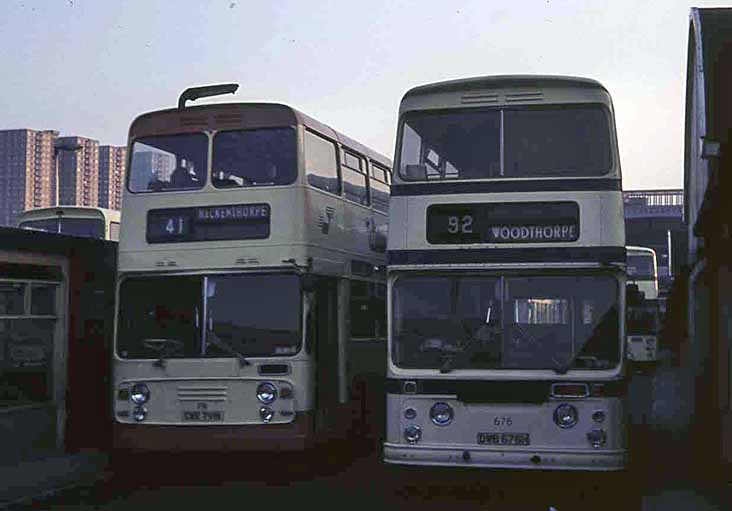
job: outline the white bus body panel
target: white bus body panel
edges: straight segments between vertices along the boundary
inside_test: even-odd
[[[489,468],[583,470],[605,471],[622,469],[627,461],[625,428],[618,426],[624,424],[624,410],[622,400],[618,398],[553,401],[533,405],[519,403],[503,404],[462,403],[453,396],[389,394],[387,398],[387,415],[389,419],[384,447],[384,461],[388,463],[406,464],[481,467]],[[478,433],[529,433],[530,446],[487,446],[477,444]],[[579,421],[573,428],[561,429],[553,421],[554,410],[562,403],[570,403],[578,409]],[[436,426],[429,418],[430,407],[437,402],[446,402],[454,409],[454,418],[448,426]],[[594,428],[601,428],[607,433],[607,444],[595,450],[588,442],[587,433]],[[404,438],[404,428],[412,423],[421,427],[422,437],[416,444],[410,444]],[[593,422],[591,415],[601,409],[607,416],[602,424]],[[511,418],[512,425],[494,426],[495,418]],[[412,407],[417,413],[415,420],[404,419],[404,411]]]

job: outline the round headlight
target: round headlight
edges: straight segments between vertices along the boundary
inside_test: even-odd
[[[606,416],[604,411],[600,410],[597,411],[596,411],[592,414],[592,418],[594,422],[600,423],[604,422]]]
[[[445,426],[451,423],[453,418],[454,413],[452,408],[448,404],[443,402],[439,402],[432,406],[430,410],[430,417],[433,423],[439,426]]]
[[[136,406],[133,411],[133,416],[134,420],[140,422],[144,420],[145,419],[148,412],[147,409],[141,406]]]
[[[261,420],[265,422],[269,422],[273,419],[274,415],[274,411],[270,408],[266,406],[264,406],[260,408],[259,412]]]
[[[411,443],[415,443],[419,441],[421,437],[421,427],[414,425],[410,425],[405,428],[404,433],[404,437],[407,442]]]
[[[554,412],[554,422],[561,428],[570,428],[575,426],[578,421],[578,413],[576,408],[569,404],[560,404]]]
[[[266,404],[270,404],[275,400],[277,396],[277,392],[276,387],[272,384],[267,382],[260,384],[257,388],[257,398],[261,403]]]
[[[413,408],[407,408],[404,413],[404,417],[409,420],[412,420],[416,418],[417,414],[416,410]]]
[[[145,384],[135,384],[132,388],[130,392],[130,398],[133,403],[138,404],[144,404],[149,400],[150,396],[150,392],[148,388]]]

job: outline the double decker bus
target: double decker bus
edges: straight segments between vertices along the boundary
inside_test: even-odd
[[[395,464],[582,471],[615,471],[625,468],[627,456],[624,400],[626,393],[624,370],[625,240],[621,176],[611,96],[596,80],[549,76],[495,76],[444,82],[417,87],[407,92],[400,104],[388,239],[389,351],[387,374],[387,432],[383,450],[385,462]]]
[[[96,207],[74,206],[56,206],[54,207],[36,208],[28,210],[20,214],[18,220],[18,228],[37,230],[74,236],[87,237],[112,241],[118,241],[120,229],[120,211]]]
[[[386,341],[385,250],[391,164],[387,158],[287,105],[259,103],[223,103],[186,107],[186,100],[235,92],[236,84],[188,89],[180,98],[179,107],[140,115],[129,130],[129,157],[119,257],[113,374],[114,448],[123,460],[130,451],[299,451],[348,434],[353,414],[360,418],[365,411],[364,387],[384,376]]]
[[[627,246],[627,284],[636,284],[639,292],[643,293],[646,300],[656,300],[659,298],[658,275],[656,252],[652,249],[647,247],[631,246]]]

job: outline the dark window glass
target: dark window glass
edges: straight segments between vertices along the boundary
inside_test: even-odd
[[[0,319],[0,349],[4,356],[0,360],[0,408],[50,400],[53,353],[53,343],[56,323],[55,319],[32,319]]]
[[[506,110],[504,114],[505,166],[504,173],[505,177],[541,176],[600,176],[609,172],[612,164],[609,123],[604,110],[600,107],[590,106],[588,107],[564,107],[512,110]]]
[[[301,291],[299,278],[295,275],[233,275],[209,277],[207,295],[207,313],[212,331],[207,332],[206,357],[230,357],[226,350],[220,347],[221,342],[245,356],[291,356],[299,351],[301,344]]]
[[[475,179],[530,177],[559,177],[600,176],[608,173],[612,166],[612,149],[609,117],[602,107],[593,105],[583,106],[564,106],[509,109],[503,110],[503,128],[501,128],[501,111],[497,109],[484,109],[454,112],[425,112],[408,114],[402,124],[401,147],[399,170],[403,178],[408,180]],[[501,163],[501,146],[503,142],[503,159]]]
[[[31,287],[31,315],[56,315],[56,309],[55,305],[57,286],[52,284],[33,284]]]
[[[393,358],[396,365],[409,368],[536,369],[552,369],[562,371],[565,367],[587,369],[608,369],[618,364],[620,350],[617,282],[610,277],[586,275],[568,276],[514,276],[513,277],[461,276],[447,277],[437,276],[401,277],[395,283],[393,290]]]
[[[59,230],[58,221],[57,219],[46,219],[42,220],[35,220],[27,221],[20,223],[19,228],[39,230],[47,232],[58,233]]]
[[[25,296],[26,284],[22,283],[6,282],[0,282],[0,315],[23,315],[25,312]]]
[[[343,156],[343,164],[351,169],[359,171],[363,171],[362,164],[363,166],[363,160],[359,157],[351,153],[344,151]]]
[[[144,277],[127,279],[122,282],[120,289],[119,322],[117,336],[117,352],[121,358],[157,358],[162,348],[167,358],[200,356],[200,335],[197,327],[200,317],[202,298],[202,277],[167,276],[165,277]]]
[[[627,272],[628,276],[638,279],[652,279],[656,277],[656,274],[653,262],[653,258],[650,254],[646,255],[640,255],[628,254],[627,259]]]
[[[344,197],[349,200],[356,202],[363,205],[368,205],[369,201],[367,185],[367,177],[363,174],[343,166],[342,171],[344,187]]]
[[[197,189],[204,186],[206,175],[208,151],[208,137],[204,134],[191,134],[144,137],[136,140],[133,145],[129,178],[129,189],[133,192],[154,192],[193,189]]]
[[[376,180],[371,180],[370,183],[372,206],[376,209],[383,212],[388,212],[389,208],[390,192],[389,186],[386,184]]]
[[[307,130],[305,136],[305,164],[308,184],[334,194],[340,194],[340,182],[338,176],[337,156],[335,144]]]
[[[420,113],[408,115],[403,123],[401,144],[400,167],[401,176],[408,180],[459,179],[491,178],[500,176],[500,112],[496,110],[479,111],[442,113]]]
[[[60,224],[60,231],[62,234],[103,239],[105,238],[105,225],[104,221],[100,219],[82,218],[75,218],[63,217],[59,220]]]
[[[285,185],[294,182],[297,174],[296,132],[294,128],[262,129],[218,132],[215,136],[213,143],[212,183],[218,188],[234,187]]]
[[[365,339],[386,338],[386,297],[384,285],[371,282],[353,280],[351,284],[351,337]]]

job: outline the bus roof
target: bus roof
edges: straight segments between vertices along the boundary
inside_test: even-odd
[[[261,112],[276,113],[278,117],[277,122],[284,126],[287,122],[301,124],[341,143],[380,164],[391,168],[392,162],[385,156],[372,150],[349,137],[335,130],[329,126],[290,106],[278,103],[238,103],[215,103],[192,106],[183,109],[173,108],[149,112],[140,115],[132,123],[129,131],[130,139],[134,136],[140,136],[140,132],[150,134],[156,132],[156,128],[165,126],[167,132],[171,133],[171,119],[179,118],[181,127],[185,127],[184,132],[198,131],[202,128],[209,127],[210,120],[200,115],[219,112],[223,110],[231,112],[249,110],[257,110]],[[220,125],[220,129],[240,129],[245,128],[243,117],[234,118],[214,115],[214,123]],[[198,118],[186,118],[185,121],[180,117],[199,114]],[[158,123],[154,121],[164,118],[169,122]],[[219,118],[224,120],[218,124]]]
[[[42,215],[56,216],[68,214],[72,214],[76,212],[86,214],[98,212],[104,216],[113,219],[120,216],[120,212],[118,210],[114,210],[97,207],[73,205],[63,205],[59,206],[55,206],[29,209],[21,213],[21,217],[30,216],[44,216]]]
[[[633,252],[640,252],[655,256],[655,250],[652,249],[648,247],[634,246],[626,246],[626,249],[628,253]]]
[[[445,92],[451,92],[490,87],[511,86],[531,86],[535,87],[552,86],[564,86],[600,89],[607,92],[604,86],[599,82],[595,80],[581,77],[544,75],[495,75],[491,76],[474,77],[445,81],[422,85],[412,88],[405,93],[403,99],[410,97]]]

